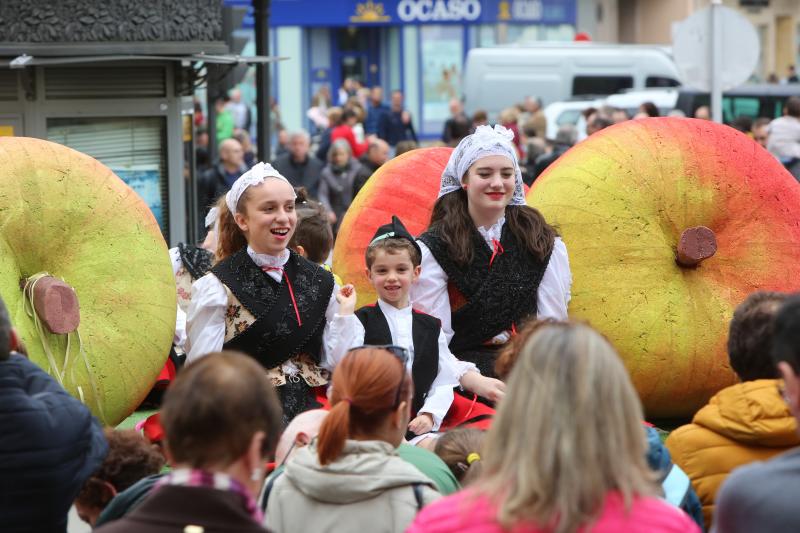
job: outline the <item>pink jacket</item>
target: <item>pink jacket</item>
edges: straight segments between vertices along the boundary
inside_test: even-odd
[[[615,533],[623,531],[627,533],[700,533],[698,526],[681,510],[657,498],[641,498],[634,501],[630,513],[626,514],[621,496],[612,492],[607,498],[602,512],[591,528],[586,530],[592,533]],[[473,499],[474,493],[468,490],[451,495],[425,507],[418,515],[406,533],[509,533],[497,523],[494,509],[486,497],[482,496]],[[546,531],[533,524],[520,524],[512,529],[510,533],[543,533]]]

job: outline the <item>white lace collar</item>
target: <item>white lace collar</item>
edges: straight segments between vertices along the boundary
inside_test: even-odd
[[[506,220],[504,216],[496,221],[492,226],[488,227],[482,226],[477,228],[478,231],[484,239],[491,250],[493,247],[492,241],[495,240],[500,241],[503,226]]]
[[[280,255],[276,256],[256,253],[248,244],[247,253],[259,267],[267,267],[282,268],[289,259],[290,253],[288,249],[285,249]]]
[[[390,304],[378,299],[378,305],[381,310],[385,315],[396,316],[401,316],[410,315],[412,311],[412,307],[410,303],[405,308],[399,309],[395,307]]]

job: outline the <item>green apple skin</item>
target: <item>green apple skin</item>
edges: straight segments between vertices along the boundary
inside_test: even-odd
[[[168,356],[175,327],[176,293],[167,246],[149,209],[138,195],[103,165],[88,156],[61,145],[37,139],[6,137],[0,139],[0,264],[0,294],[31,359],[60,380],[69,392],[83,401],[105,425],[117,425],[137,407],[149,391]],[[25,305],[19,281],[43,271],[63,280],[75,289],[79,301],[81,318],[77,334],[70,335],[68,354],[66,336],[47,334],[42,338]],[[51,348],[53,364],[46,353],[45,344]]]

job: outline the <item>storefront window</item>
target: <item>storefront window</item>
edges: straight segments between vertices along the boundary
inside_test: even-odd
[[[163,235],[167,238],[169,225],[168,200],[168,185],[166,173],[166,125],[163,117],[134,117],[130,118],[52,118],[47,120],[47,139],[72,148],[95,158],[107,166],[133,189],[148,205],[159,224]]]
[[[454,98],[460,98],[461,94],[460,86],[464,53],[463,44],[463,28],[458,26],[421,26],[420,31],[420,48],[422,79],[422,135],[439,134],[449,115],[449,101]]]

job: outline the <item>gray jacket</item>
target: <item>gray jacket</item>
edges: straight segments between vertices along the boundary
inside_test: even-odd
[[[373,533],[401,533],[410,525],[419,509],[413,485],[419,485],[424,504],[428,504],[439,497],[430,479],[400,457],[390,444],[382,441],[363,441],[347,440],[342,455],[334,462],[321,467],[317,457],[316,442],[298,451],[287,464],[285,473],[277,478],[270,493],[264,525],[274,533],[299,532],[318,533],[352,531],[369,531]]]

